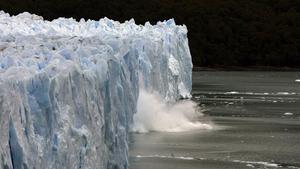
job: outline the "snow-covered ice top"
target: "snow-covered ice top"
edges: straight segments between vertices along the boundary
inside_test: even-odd
[[[59,18],[52,21],[47,21],[43,19],[43,17],[32,14],[25,12],[20,14],[16,16],[11,16],[7,13],[0,11],[1,31],[2,36],[5,35],[22,35],[26,36],[31,35],[36,35],[43,34],[49,36],[75,36],[84,37],[99,36],[104,37],[108,35],[111,36],[115,36],[121,38],[125,36],[134,36],[139,35],[152,37],[152,39],[158,40],[162,38],[166,32],[172,32],[172,29],[179,29],[176,31],[181,31],[186,34],[187,30],[185,26],[176,25],[173,19],[167,21],[159,22],[155,25],[151,25],[148,21],[143,25],[136,25],[134,19],[132,19],[123,23],[116,21],[111,20],[105,17],[97,21],[88,19],[86,22],[83,18],[78,22],[72,18]]]
[[[82,19],[78,22],[74,19],[59,18],[52,21],[47,21],[39,16],[25,12],[16,16],[12,16],[0,10],[0,52],[0,82],[7,78],[18,77],[27,77],[40,72],[45,72],[52,76],[74,64],[84,70],[93,68],[98,63],[106,60],[111,57],[126,59],[126,54],[134,55],[139,59],[140,78],[144,82],[140,82],[147,88],[155,89],[169,100],[180,97],[188,97],[191,89],[191,75],[192,63],[187,38],[187,30],[185,25],[176,25],[173,19],[152,25],[148,22],[143,25],[136,25],[133,19],[122,23],[105,18],[98,20],[100,21]]]

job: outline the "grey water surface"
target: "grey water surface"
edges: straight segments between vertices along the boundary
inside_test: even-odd
[[[141,134],[132,133],[130,140],[130,169],[232,169],[255,168],[300,168],[300,76],[300,72],[202,72],[193,72],[193,100],[196,101],[204,112],[204,117],[197,120],[212,124],[215,128],[211,130],[201,130],[177,133],[153,132]]]

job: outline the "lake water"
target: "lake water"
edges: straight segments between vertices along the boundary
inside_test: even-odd
[[[153,132],[142,134],[132,133],[130,140],[130,169],[232,169],[255,168],[300,168],[300,72],[207,72],[203,71],[193,73],[193,100],[197,102],[204,112],[205,116],[198,120],[213,124],[214,130],[201,130],[177,133]]]

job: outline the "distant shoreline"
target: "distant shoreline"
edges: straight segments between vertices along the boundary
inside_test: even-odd
[[[193,69],[193,71],[197,72],[198,71],[285,71],[296,72],[300,71],[300,68],[282,67],[278,67],[260,66],[252,66],[248,67],[236,66],[229,66],[211,67],[202,67],[194,66]]]

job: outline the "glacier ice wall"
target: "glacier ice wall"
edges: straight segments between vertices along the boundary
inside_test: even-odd
[[[132,20],[121,23],[104,18],[97,21],[83,19],[78,22],[73,19],[60,18],[52,21],[46,21],[40,16],[24,13],[12,16],[0,10],[0,168],[7,169],[15,169],[42,168],[46,169],[61,168],[89,168],[93,169],[116,168],[124,169],[128,168],[128,134],[133,122],[133,115],[136,111],[138,98],[140,89],[158,93],[168,102],[173,102],[181,98],[190,96],[192,63],[188,45],[186,26],[177,26],[173,20],[158,22],[155,26],[148,23],[144,25],[138,25]]]

